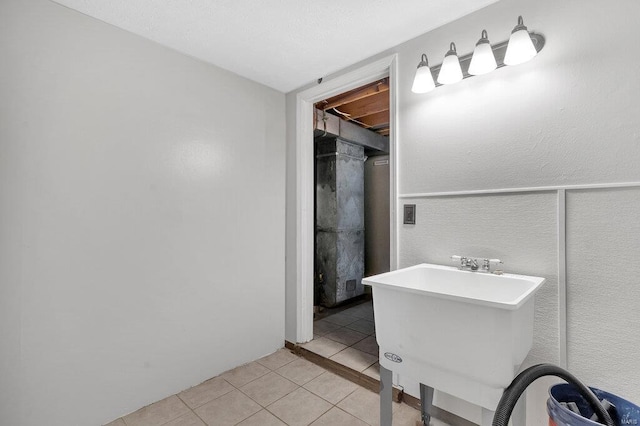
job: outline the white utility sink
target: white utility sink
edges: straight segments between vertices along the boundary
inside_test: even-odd
[[[429,264],[422,264],[362,279],[363,283],[372,286],[377,341],[380,347],[380,365],[398,374],[485,408],[494,412],[504,389],[510,383],[532,346],[534,313],[534,293],[545,283],[545,278],[510,274],[499,275],[459,270],[453,267]]]

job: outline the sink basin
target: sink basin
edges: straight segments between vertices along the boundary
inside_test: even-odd
[[[384,368],[492,411],[496,408],[503,391],[509,384],[530,350],[533,342],[534,294],[545,282],[544,278],[511,274],[499,275],[465,271],[443,265],[422,264],[365,278],[362,283],[372,286],[375,317],[376,336],[380,349],[380,363]]]

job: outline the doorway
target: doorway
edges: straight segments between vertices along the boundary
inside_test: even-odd
[[[314,235],[314,318],[325,317],[341,307],[371,299],[370,289],[363,286],[361,278],[389,271],[390,244],[389,237],[390,221],[389,206],[390,202],[389,159],[389,80],[388,76],[320,101],[314,105],[315,182],[314,207],[315,212]]]
[[[304,343],[313,339],[314,251],[314,196],[315,192],[314,179],[314,162],[315,158],[313,134],[314,126],[314,104],[320,101],[388,76],[389,92],[389,189],[389,248],[390,270],[395,269],[397,264],[397,241],[396,160],[396,112],[397,60],[396,55],[392,55],[298,93],[296,99],[296,158],[297,194],[296,243],[297,255],[296,264],[296,343]]]

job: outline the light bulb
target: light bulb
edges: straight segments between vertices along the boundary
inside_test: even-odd
[[[438,83],[443,84],[452,84],[461,81],[463,78],[463,76],[458,57],[457,55],[455,43],[452,42],[450,45],[450,49],[445,56],[437,79]]]
[[[480,75],[488,73],[496,69],[497,65],[493,51],[488,39],[486,30],[482,30],[481,38],[477,43],[475,48],[473,54],[468,71],[470,75]]]
[[[526,26],[524,26],[522,16],[518,16],[518,24],[513,30],[509,40],[504,60],[505,65],[517,65],[528,61],[537,55],[537,52],[534,46]]]
[[[435,88],[435,83],[429,67],[427,57],[424,53],[421,58],[421,62],[419,63],[415,74],[414,81],[412,87],[412,92],[417,93],[425,93],[430,91]]]

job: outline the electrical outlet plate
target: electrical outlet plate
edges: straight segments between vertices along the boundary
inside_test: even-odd
[[[405,204],[404,207],[404,218],[403,223],[406,224],[416,224],[415,219],[416,205],[414,204]]]

